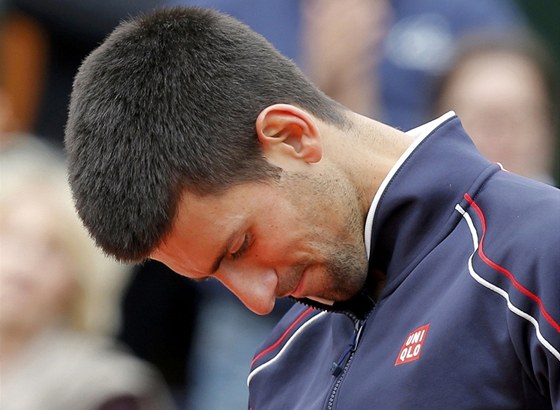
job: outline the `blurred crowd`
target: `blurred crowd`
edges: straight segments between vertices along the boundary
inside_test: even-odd
[[[151,261],[139,266],[120,266],[97,251],[73,210],[64,170],[63,139],[68,100],[74,75],[82,59],[124,18],[161,6],[194,5],[216,8],[242,20],[273,43],[280,51],[295,61],[321,89],[353,110],[406,131],[452,109],[457,113],[481,152],[510,171],[550,184],[560,183],[559,148],[559,39],[542,28],[534,15],[560,16],[560,6],[549,2],[527,2],[508,0],[121,0],[102,2],[89,0],[0,0],[0,409],[242,409],[247,407],[246,377],[252,356],[269,330],[292,303],[284,300],[269,317],[256,316],[214,282],[194,283]]]
[[[94,246],[75,214],[62,160],[59,154],[34,137],[21,135],[14,140],[3,142],[1,161],[0,226],[0,409],[106,409],[173,409],[173,401],[158,371],[125,350],[112,337],[117,326],[119,298],[128,275],[125,268],[105,258]]]

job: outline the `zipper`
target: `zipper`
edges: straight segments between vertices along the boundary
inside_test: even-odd
[[[365,320],[354,320],[354,330],[352,338],[346,349],[337,361],[334,361],[331,367],[332,376],[337,378],[329,396],[327,407],[328,410],[332,410],[337,393],[342,382],[349,368],[361,338],[365,325]]]

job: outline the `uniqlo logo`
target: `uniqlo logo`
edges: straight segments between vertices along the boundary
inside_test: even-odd
[[[426,323],[426,325],[420,327],[410,333],[403,344],[397,357],[395,364],[395,366],[414,361],[419,359],[421,354],[422,348],[427,336],[430,325]]]

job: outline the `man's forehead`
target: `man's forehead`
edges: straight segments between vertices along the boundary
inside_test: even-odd
[[[187,197],[182,200],[178,212],[171,230],[151,254],[150,258],[157,260],[165,264],[178,273],[194,278],[211,275],[217,270],[222,259],[228,251],[232,241],[247,228],[248,214],[245,207],[225,206],[214,203],[208,198],[200,198]]]
[[[203,269],[197,268],[196,264],[188,258],[188,252],[174,252],[168,248],[162,247],[160,246],[150,254],[150,259],[158,261],[167,266],[175,272],[181,275],[194,279],[202,278],[208,276],[208,271]]]

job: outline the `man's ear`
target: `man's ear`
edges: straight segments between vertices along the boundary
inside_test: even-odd
[[[292,105],[286,104],[274,104],[261,111],[256,120],[256,132],[260,143],[266,156],[271,159],[280,154],[290,156],[297,159],[301,159],[308,163],[314,163],[320,161],[322,157],[322,146],[320,138],[320,134],[314,119],[309,113]]]

